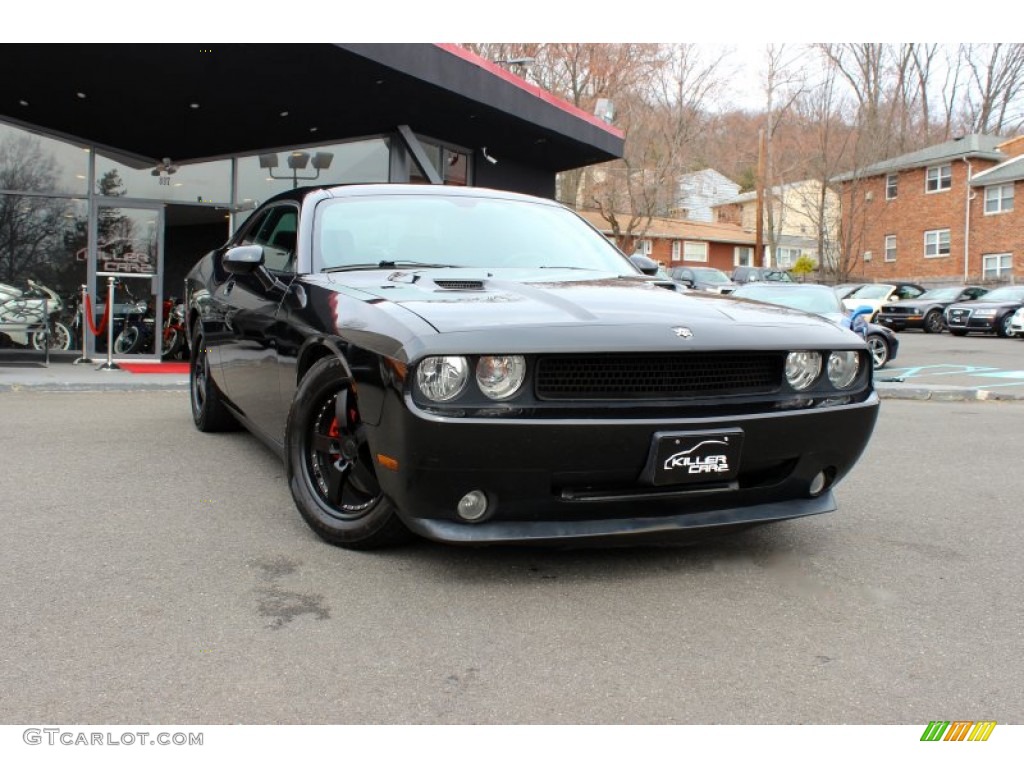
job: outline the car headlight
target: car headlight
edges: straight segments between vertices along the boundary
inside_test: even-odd
[[[792,388],[800,392],[808,388],[816,381],[821,369],[821,354],[814,351],[799,351],[789,353],[786,359],[785,372],[787,381]]]
[[[464,390],[468,379],[468,371],[469,367],[466,359],[461,356],[437,356],[424,358],[417,367],[416,380],[420,391],[429,399],[435,402],[444,402],[454,399]]]
[[[912,307],[908,309],[908,313],[916,315],[917,314],[921,314],[922,310],[920,308],[916,307]]]
[[[479,360],[476,367],[476,380],[481,391],[488,397],[494,400],[502,400],[512,397],[519,389],[524,381],[526,370],[525,357],[518,355],[509,356],[482,356]]]
[[[834,351],[829,356],[827,364],[827,374],[832,385],[838,389],[845,389],[851,386],[858,374],[860,362],[860,355],[855,351]]]

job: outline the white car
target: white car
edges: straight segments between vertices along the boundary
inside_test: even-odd
[[[1009,326],[1009,335],[1012,337],[1024,338],[1024,306],[1015,311],[1011,318]]]
[[[853,311],[863,306],[869,306],[873,311],[868,318],[868,322],[873,322],[880,308],[885,304],[902,300],[916,298],[926,291],[922,286],[910,283],[899,283],[895,284],[865,284],[841,300],[846,311]]]

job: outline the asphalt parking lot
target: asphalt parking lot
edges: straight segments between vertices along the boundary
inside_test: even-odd
[[[1024,722],[1020,558],[1024,537],[1019,521],[1024,446],[1018,438],[1024,403],[885,401],[873,443],[852,475],[838,488],[839,512],[770,526],[688,547],[565,551],[522,548],[460,549],[423,542],[391,551],[358,554],[330,547],[311,534],[293,507],[278,459],[248,434],[203,435],[193,430],[183,390],[48,392],[25,389],[0,393],[8,449],[4,464],[5,537],[0,538],[0,637],[0,723],[926,723],[937,718]],[[1017,349],[1015,341],[968,338],[968,343]]]

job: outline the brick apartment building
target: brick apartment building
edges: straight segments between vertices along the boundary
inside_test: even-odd
[[[1024,136],[1008,139],[976,133],[894,158],[834,179],[841,184],[843,245],[850,278],[879,282],[902,280],[933,284],[966,282],[1009,283],[1024,279],[1024,202],[1015,205],[1016,189],[1024,189]]]
[[[730,274],[735,266],[751,264],[755,241],[755,235],[736,225],[677,219],[653,217],[641,236],[635,239],[632,248],[657,261],[667,268],[679,266],[713,267]],[[577,211],[581,215],[608,238],[612,239],[612,229],[608,222],[597,211]]]

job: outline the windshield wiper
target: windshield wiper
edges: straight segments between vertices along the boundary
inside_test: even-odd
[[[366,270],[385,269],[401,267],[432,268],[455,268],[454,265],[401,260],[394,261],[388,260],[383,260],[376,263],[366,263],[342,265],[322,268],[321,272],[336,272]]]

